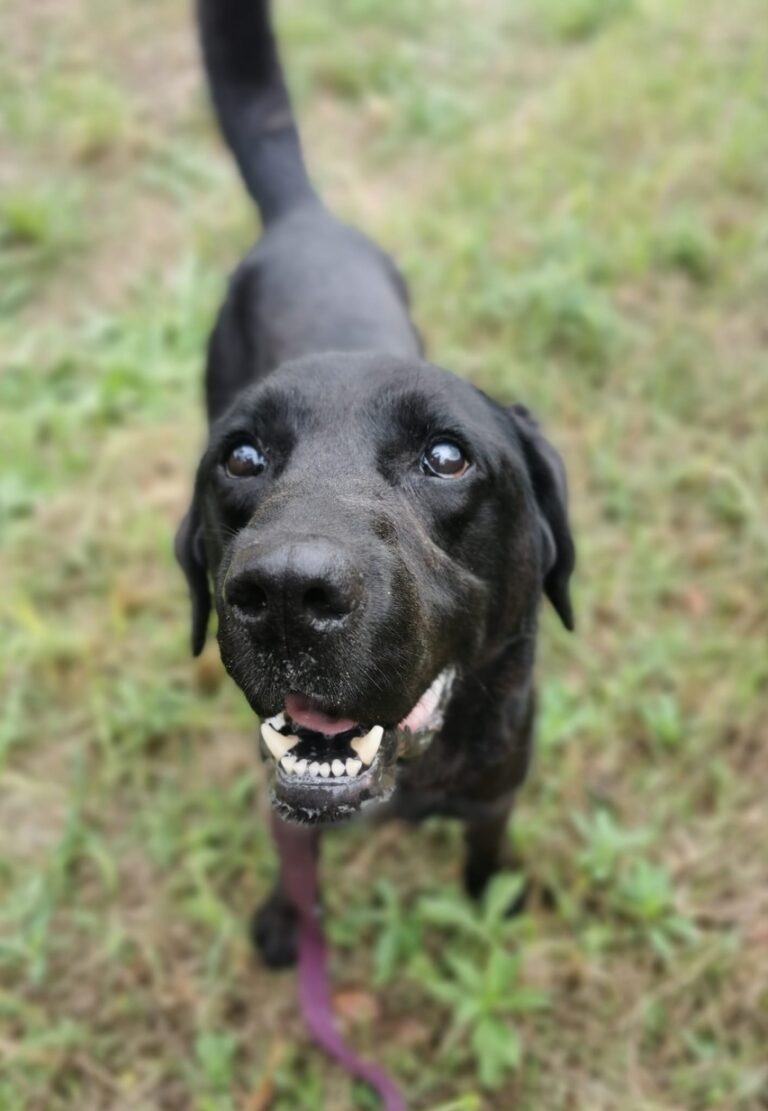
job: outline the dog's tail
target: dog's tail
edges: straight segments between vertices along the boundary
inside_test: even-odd
[[[233,152],[248,190],[258,206],[264,225],[269,224],[299,205],[317,197],[305,167],[299,138],[271,24],[269,0],[197,0],[198,21],[203,54],[213,102],[222,132]]]

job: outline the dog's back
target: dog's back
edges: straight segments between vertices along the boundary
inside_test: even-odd
[[[409,318],[405,285],[391,259],[362,233],[341,223],[324,207],[307,174],[300,143],[271,28],[267,0],[197,0],[201,41],[213,101],[222,131],[235,156],[244,181],[261,214],[265,234],[236,271],[212,338],[207,379],[209,417],[219,416],[238,391],[279,364],[310,353],[373,350],[409,356],[420,354],[419,338]]]

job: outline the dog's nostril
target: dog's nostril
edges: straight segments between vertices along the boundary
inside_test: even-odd
[[[349,611],[332,592],[320,586],[315,585],[304,592],[302,599],[302,607],[309,616],[318,620],[326,620],[339,619],[345,616]]]
[[[248,601],[246,608],[250,609],[255,612],[258,612],[266,609],[268,604],[268,599],[266,591],[262,588],[258,586],[253,586],[249,592]]]
[[[227,589],[227,600],[229,604],[250,615],[257,616],[264,612],[268,606],[268,595],[264,588],[253,582],[237,580]]]

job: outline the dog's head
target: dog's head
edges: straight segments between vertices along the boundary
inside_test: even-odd
[[[513,637],[533,632],[542,589],[549,597],[567,628],[573,623],[567,586],[575,554],[567,520],[565,476],[562,462],[524,407],[503,408],[461,379],[424,361],[369,354],[325,354],[286,364],[243,393],[215,424],[198,470],[194,500],[177,536],[177,555],[190,583],[193,612],[193,652],[202,650],[210,608],[209,580],[213,585],[223,663],[261,719],[273,800],[284,817],[307,821],[335,821],[387,796],[395,783],[397,761],[418,755],[441,725],[454,677],[491,661]]]

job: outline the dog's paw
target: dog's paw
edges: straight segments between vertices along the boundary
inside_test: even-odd
[[[287,968],[296,964],[298,944],[298,919],[296,911],[282,892],[276,891],[255,912],[251,921],[250,933],[253,946],[268,967],[275,969]]]
[[[506,908],[505,917],[510,918],[518,916],[524,912],[528,904],[532,889],[530,880],[525,878],[519,891]]]
[[[476,902],[481,901],[494,874],[482,869],[473,869],[468,867],[464,874],[464,885],[467,895]],[[505,917],[510,918],[521,914],[526,908],[531,892],[531,881],[525,878],[519,892],[510,903],[505,912]]]

